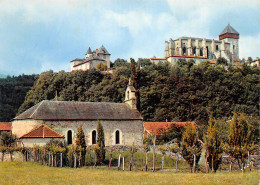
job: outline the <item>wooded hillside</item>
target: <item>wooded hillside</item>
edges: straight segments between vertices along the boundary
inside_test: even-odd
[[[37,76],[35,75],[21,75],[17,77],[11,77],[9,76],[5,78],[0,78],[0,122],[7,122],[14,118],[18,110],[18,109],[24,101],[26,94],[30,89],[32,87]]]
[[[245,65],[241,67],[225,67],[221,65],[211,65],[206,62],[194,66],[193,61],[180,60],[173,68],[169,63],[165,63],[157,65],[151,64],[147,64],[140,69],[136,68],[136,79],[140,87],[140,111],[145,121],[182,121],[195,121],[199,124],[207,124],[208,118],[208,111],[212,112],[214,117],[219,118],[232,116],[232,112],[243,112],[250,115],[258,115],[259,109],[259,87],[260,71],[258,67],[251,68]],[[55,100],[56,90],[58,95],[58,100],[70,101],[113,102],[124,102],[125,91],[131,72],[128,66],[124,65],[118,65],[114,73],[104,73],[96,70],[69,72],[62,71],[58,73],[51,71],[45,72],[41,74],[31,90],[27,94],[24,102],[19,109],[20,113],[39,102],[43,100]]]

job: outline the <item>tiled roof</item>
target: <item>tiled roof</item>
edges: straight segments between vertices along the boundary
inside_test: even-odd
[[[50,101],[44,100],[14,118],[16,120],[30,119],[41,120],[141,120],[143,119],[139,111],[130,108],[127,104],[123,103],[96,102],[87,102],[65,101]]]
[[[163,130],[169,130],[172,126],[173,125],[184,126],[188,124],[196,125],[195,124],[197,123],[193,122],[143,122],[144,129],[149,133],[152,134],[156,134],[156,135],[160,134],[160,131]]]
[[[10,122],[0,122],[0,131],[11,131],[12,123]]]
[[[239,34],[235,29],[228,24],[225,28],[220,34],[221,35],[227,33],[232,33]]]
[[[40,126],[34,129],[26,134],[25,134],[19,138],[62,138],[63,136],[58,133],[47,126],[45,125],[40,125]]]

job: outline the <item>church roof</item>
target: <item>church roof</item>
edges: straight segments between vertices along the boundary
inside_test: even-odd
[[[231,27],[229,23],[225,28],[220,34],[221,35],[227,33],[232,33],[239,34],[232,26]]]
[[[130,108],[127,104],[123,103],[96,102],[87,102],[65,101],[50,101],[44,100],[14,118],[14,120],[32,119],[39,120],[141,120],[143,119],[139,111]]]
[[[20,137],[21,138],[62,138],[63,136],[58,133],[47,126],[45,125],[40,125],[40,126],[34,129]]]
[[[99,48],[98,53],[106,54],[110,55],[110,54],[103,45]]]

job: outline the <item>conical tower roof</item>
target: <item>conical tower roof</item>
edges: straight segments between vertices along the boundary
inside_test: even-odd
[[[232,33],[239,34],[229,23],[225,28],[220,34],[221,35],[227,33]]]
[[[86,56],[88,54],[92,54],[92,50],[91,52],[90,46],[87,51]]]

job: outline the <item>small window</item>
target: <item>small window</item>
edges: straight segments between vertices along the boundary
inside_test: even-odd
[[[93,130],[92,133],[92,144],[96,144],[97,140],[97,135],[95,130]]]
[[[196,47],[193,47],[193,55],[196,55]]]
[[[235,50],[235,45],[233,45],[233,50]]]
[[[127,98],[129,101],[129,91],[127,91]]]
[[[120,144],[120,133],[118,129],[115,134],[115,136],[116,144]]]
[[[67,143],[68,145],[72,144],[72,131],[70,129],[67,133]]]
[[[218,45],[216,45],[216,51],[218,51],[219,47],[218,49]]]

